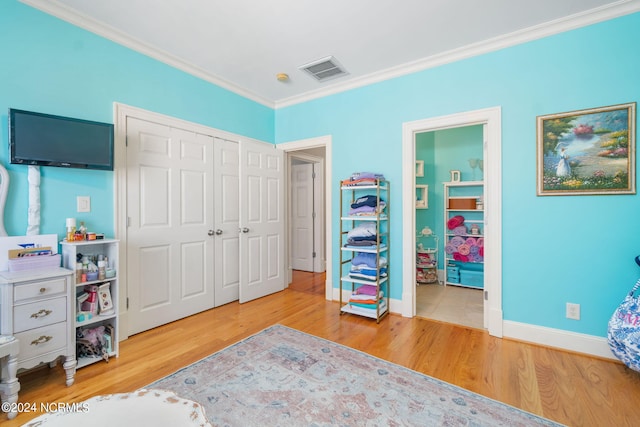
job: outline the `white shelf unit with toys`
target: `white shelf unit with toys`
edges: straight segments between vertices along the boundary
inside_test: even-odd
[[[438,244],[439,238],[433,234],[424,235],[419,233],[417,236],[418,245],[416,249],[416,279],[417,285],[424,284],[438,283]]]
[[[484,283],[484,181],[457,181],[457,182],[444,182],[444,211],[445,257],[444,284],[479,289],[483,289]]]
[[[112,239],[86,241],[61,241],[63,266],[74,271],[75,290],[74,311],[77,367],[80,368],[107,359],[104,353],[109,357],[117,357],[119,353],[118,336],[118,300],[119,296],[118,277],[118,240]],[[83,274],[83,257],[90,262],[89,266],[98,266],[98,260],[106,261],[104,279],[101,274],[95,279],[93,274]],[[96,339],[100,344],[96,347],[92,347],[93,350],[103,350],[92,355],[84,353],[80,344],[95,343]]]

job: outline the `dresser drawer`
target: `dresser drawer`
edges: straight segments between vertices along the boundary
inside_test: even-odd
[[[58,294],[65,294],[66,290],[66,281],[64,277],[63,277],[39,281],[22,285],[16,285],[14,288],[14,302],[18,302],[39,297],[46,297]]]
[[[14,333],[21,332],[40,327],[50,325],[67,320],[66,312],[67,310],[67,297],[61,297],[57,298],[14,306]]]
[[[15,334],[15,337],[19,339],[20,345],[19,361],[28,359],[50,352],[60,349],[62,354],[66,352],[65,348],[67,343],[67,322],[61,322],[56,324],[35,329]]]

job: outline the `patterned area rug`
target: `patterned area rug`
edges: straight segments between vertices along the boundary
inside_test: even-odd
[[[281,325],[275,325],[151,384],[147,388],[170,390],[181,397],[195,401],[202,405],[209,420],[214,426],[508,426],[560,426],[551,421],[358,351]]]

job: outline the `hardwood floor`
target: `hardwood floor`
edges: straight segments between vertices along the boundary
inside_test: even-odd
[[[131,337],[121,343],[119,358],[94,364],[78,370],[75,383],[69,388],[64,385],[64,373],[61,367],[45,368],[19,375],[21,386],[19,401],[25,403],[68,403],[79,402],[95,395],[133,391],[273,324],[278,323],[343,344],[528,411],[570,426],[638,426],[640,418],[640,375],[620,363],[489,336],[485,331],[419,318],[411,319],[392,314],[377,324],[370,319],[348,314],[340,316],[338,303],[324,300],[324,274],[295,272],[293,284],[284,291],[245,304],[231,303]],[[0,423],[7,427],[21,425],[40,413],[21,413],[13,420],[7,421],[6,414],[0,414]]]

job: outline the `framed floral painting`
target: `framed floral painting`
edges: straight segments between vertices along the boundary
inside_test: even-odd
[[[624,104],[542,116],[537,116],[537,195],[592,195],[615,194],[635,194],[635,137],[636,103]]]

